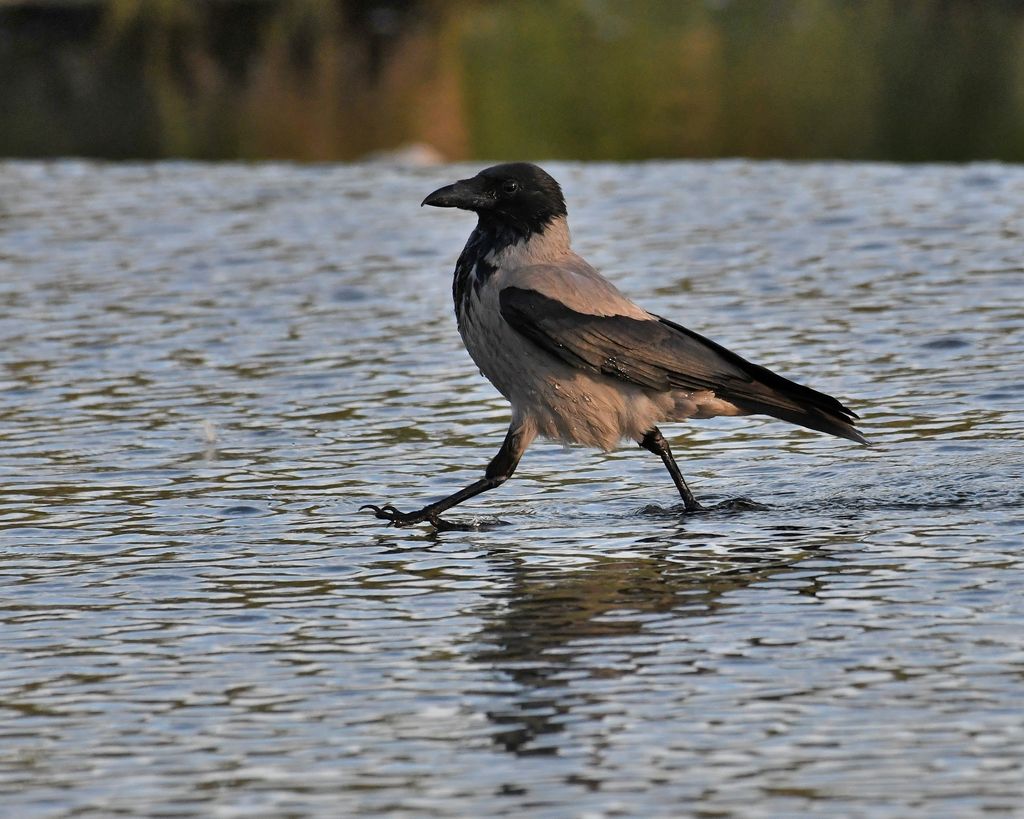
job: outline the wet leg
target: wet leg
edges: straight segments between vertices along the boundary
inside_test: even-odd
[[[477,495],[500,486],[513,474],[522,456],[534,437],[533,431],[513,422],[499,451],[489,464],[485,472],[485,476],[466,487],[440,500],[412,512],[402,512],[390,504],[379,506],[368,504],[360,508],[372,510],[377,518],[385,520],[396,526],[407,526],[426,521],[440,529],[455,527],[438,517],[441,513]]]
[[[639,443],[640,447],[658,455],[662,460],[672,479],[683,501],[686,512],[695,512],[704,508],[695,498],[686,483],[672,455],[669,445],[658,428],[655,427],[647,433]]]

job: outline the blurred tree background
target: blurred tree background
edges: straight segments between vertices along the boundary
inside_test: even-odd
[[[541,158],[626,159],[723,156],[916,160],[1024,159],[1024,0],[187,0],[0,0],[0,155],[156,158],[346,160],[412,143],[428,144],[446,158]]]

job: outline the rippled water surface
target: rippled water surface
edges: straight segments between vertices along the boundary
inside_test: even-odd
[[[451,514],[482,529],[462,532],[388,528],[357,507],[387,500],[411,509],[474,480],[502,441],[508,409],[462,351],[450,307],[450,270],[473,221],[466,213],[418,208],[423,195],[473,168],[316,167],[172,164],[118,165],[0,163],[0,813],[12,816],[492,815],[613,816],[836,814],[904,817],[1017,812],[1024,799],[1024,305],[1024,169],[1003,166],[919,167],[727,163],[549,166],[565,184],[577,247],[640,302],[765,364],[843,398],[862,415],[871,450],[764,419],[719,419],[666,428],[693,489],[704,501],[751,497],[767,509],[681,518],[672,486],[656,457],[629,446],[608,455],[537,442],[510,483]]]

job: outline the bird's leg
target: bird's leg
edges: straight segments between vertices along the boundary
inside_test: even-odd
[[[704,508],[695,498],[686,483],[674,459],[668,443],[658,428],[655,427],[644,435],[643,439],[639,443],[640,447],[658,455],[662,460],[674,482],[684,504],[686,512],[695,512]]]
[[[446,523],[438,517],[441,513],[477,495],[501,485],[513,474],[522,456],[534,437],[534,433],[514,420],[499,451],[486,468],[485,476],[466,487],[438,501],[412,512],[401,512],[389,503],[379,507],[370,503],[360,508],[373,510],[376,517],[387,521],[396,526],[405,526],[427,521],[439,528],[444,528]]]

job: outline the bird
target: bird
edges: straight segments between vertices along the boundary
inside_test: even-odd
[[[869,443],[855,426],[858,416],[836,399],[754,364],[706,337],[638,306],[571,248],[565,199],[558,181],[534,163],[515,162],[496,165],[429,193],[421,205],[474,211],[478,221],[455,265],[452,291],[458,330],[475,365],[511,405],[511,422],[502,444],[478,481],[418,510],[403,512],[390,503],[362,506],[396,527],[426,522],[437,528],[461,528],[439,516],[447,510],[508,481],[536,436],[609,451],[627,440],[660,457],[682,499],[684,515],[704,511],[684,479],[659,424],[714,417],[762,414],[863,444]]]

